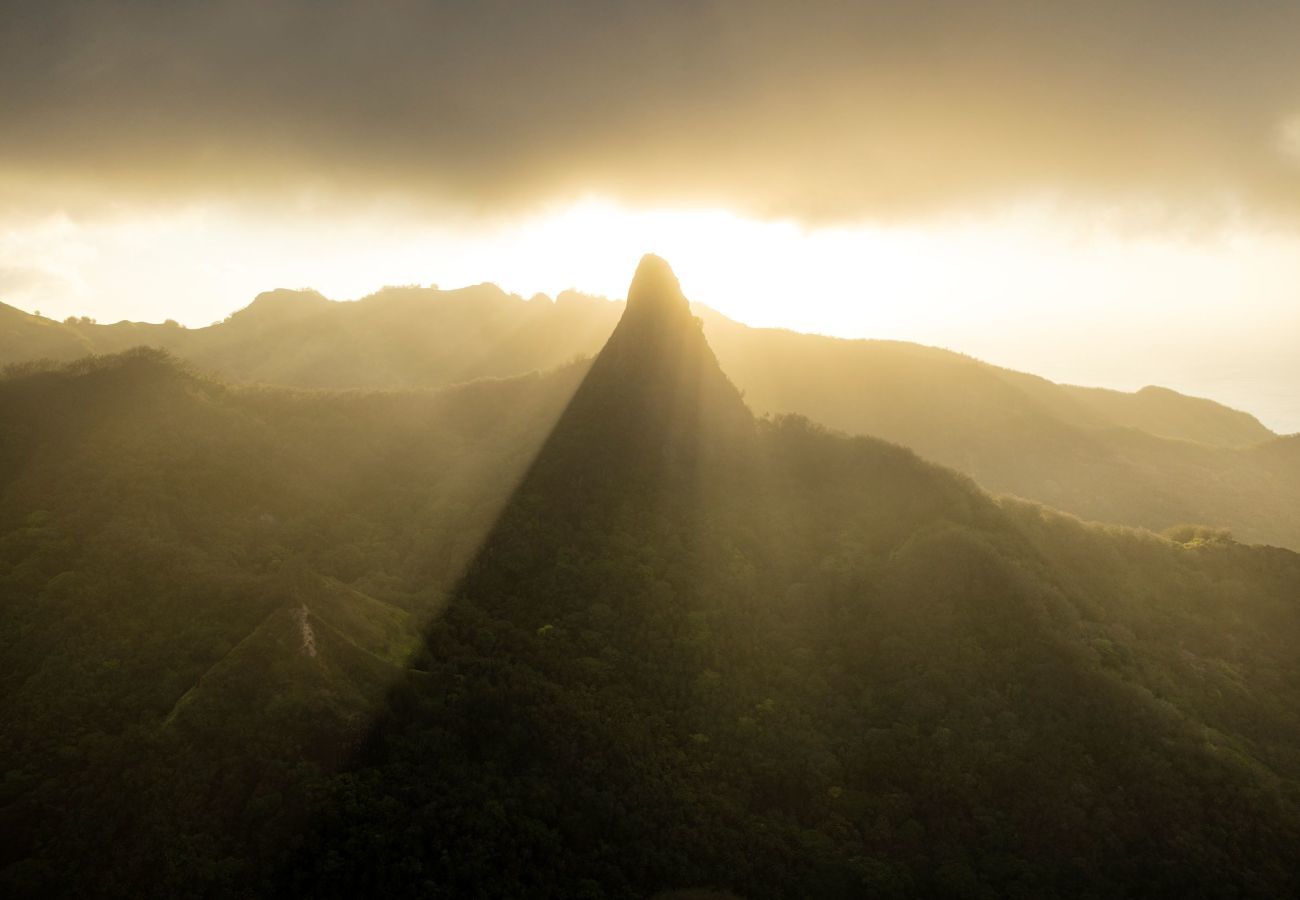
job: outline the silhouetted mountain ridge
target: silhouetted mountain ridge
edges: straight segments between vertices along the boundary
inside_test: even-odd
[[[1300,583],[1300,559],[1291,553],[1092,529],[1028,504],[995,502],[963,479],[884,442],[830,435],[794,418],[727,427],[743,408],[658,259],[639,269],[625,313],[429,634],[418,677],[400,686],[334,799],[320,808],[312,840],[283,876],[293,892],[411,892],[413,866],[434,892],[543,896],[642,896],[662,890],[709,887],[754,897],[1199,894],[1209,885],[1262,894],[1296,882],[1295,866],[1280,862],[1299,822],[1290,788],[1264,801],[1273,772],[1292,784],[1300,759],[1271,729],[1300,727],[1268,694],[1300,623],[1290,589]],[[1218,624],[1232,619],[1251,636],[1250,682],[1261,687],[1253,712],[1203,691],[1202,673],[1225,653]],[[1207,728],[1252,760],[1244,765],[1205,745]],[[1257,592],[1240,596],[1220,582],[1248,578]],[[480,811],[495,802],[510,813],[502,819]]]
[[[704,307],[695,306],[716,356],[757,414],[798,413],[848,433],[869,434],[911,447],[926,457],[969,473],[988,489],[1023,496],[1090,519],[1158,529],[1188,523],[1230,528],[1241,540],[1300,547],[1300,467],[1281,454],[1251,452],[1251,447],[1277,438],[1251,416],[1215,403],[1160,389],[1129,393],[1065,385],[990,365],[950,351],[888,340],[846,340],[742,326]],[[569,291],[557,298],[525,300],[489,284],[447,291],[421,287],[392,287],[356,302],[322,302],[313,294],[275,296],[262,312],[196,330],[163,325],[56,323],[17,312],[0,321],[0,363],[46,356],[65,359],[144,344],[161,346],[222,379],[324,388],[432,386],[548,369],[597,352],[614,329],[623,305]],[[277,301],[294,313],[277,315]]]
[[[622,438],[630,453],[643,447],[675,448],[686,443],[698,445],[721,440],[724,431],[753,424],[739,392],[724,373],[668,264],[658,257],[649,254],[641,260],[629,288],[626,309],[570,405],[576,416],[607,427],[615,424],[628,430]]]
[[[1174,541],[1127,529],[1090,526],[1028,502],[988,497],[967,478],[881,440],[832,434],[800,417],[751,417],[671,283],[655,274],[590,366],[436,392],[297,391],[228,386],[150,351],[0,377],[0,661],[0,755],[6,774],[0,825],[23,838],[0,847],[0,879],[10,895],[223,896],[637,896],[707,886],[745,896],[1289,896],[1299,883],[1292,850],[1300,836],[1300,724],[1294,647],[1300,640],[1300,556],[1195,531]]]

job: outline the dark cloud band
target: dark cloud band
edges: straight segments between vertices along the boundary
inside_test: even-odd
[[[1300,212],[1300,164],[1288,124],[1300,109],[1300,68],[1293,63],[1300,5],[1280,2],[988,2],[847,3],[703,2],[307,2],[27,3],[13,0],[0,8],[0,186],[9,193],[74,190],[83,195],[195,196],[401,195],[412,201],[504,210],[559,194],[594,190],[634,201],[701,201],[808,220],[909,215],[1045,191],[1104,202],[1136,198],[1195,213],[1237,208],[1268,216]]]

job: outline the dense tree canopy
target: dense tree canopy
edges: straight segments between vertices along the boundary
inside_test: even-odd
[[[1087,524],[1023,501],[997,499],[898,445],[831,433],[803,418],[753,419],[723,373],[670,276],[650,261],[622,323],[592,366],[435,392],[309,392],[224,386],[152,351],[10,373],[0,384],[0,722],[2,881],[10,894],[188,895],[631,896],[695,889],[749,896],[1285,896],[1300,889],[1300,662],[1300,556],[1192,526],[1166,536]]]

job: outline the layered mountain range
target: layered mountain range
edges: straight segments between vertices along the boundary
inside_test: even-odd
[[[992,366],[954,352],[896,341],[840,340],[785,331],[748,328],[697,305],[708,338],[725,370],[757,414],[798,414],[847,433],[875,436],[913,448],[923,456],[969,474],[989,491],[1018,495],[1093,520],[1162,530],[1185,524],[1230,530],[1239,540],[1300,548],[1300,438],[1275,435],[1249,414],[1154,386],[1132,393],[1071,386]],[[192,330],[173,325],[57,323],[0,306],[0,364],[120,352],[141,345],[159,347],[226,381],[328,389],[437,387],[553,369],[597,352],[614,328],[623,305],[571,292],[528,300],[483,285],[457,290],[390,288],[357,302],[337,303],[308,291],[272,291],[217,325]]]
[[[153,351],[13,371],[0,382],[0,582],[2,658],[4,884],[12,894],[166,895],[621,896],[1288,896],[1300,889],[1300,670],[1300,555],[1192,527],[1174,536],[1085,523],[1030,502],[987,494],[965,476],[880,439],[839,435],[798,416],[755,417],[662,259],[644,259],[617,324],[595,360],[536,375],[433,391],[306,391],[224,384]]]

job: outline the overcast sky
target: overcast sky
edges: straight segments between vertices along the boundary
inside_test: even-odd
[[[1016,346],[1061,340],[1061,357],[1089,358],[1081,333],[1121,340],[1141,353],[1135,332],[1180,311],[1179,340],[1198,347],[1234,323],[1221,360],[1274,360],[1243,376],[1283,395],[1295,374],[1271,347],[1288,328],[1300,339],[1300,2],[1187,0],[1060,3],[944,0],[886,3],[659,0],[653,3],[417,2],[60,2],[0,2],[0,301],[56,314],[210,321],[246,303],[254,291],[288,283],[354,296],[385,283],[493,279],[525,292],[574,286],[617,294],[604,263],[558,241],[592,242],[580,219],[626,242],[594,242],[618,262],[692,238],[682,283],[737,317],[828,331],[930,340],[1051,370],[1050,354],[1017,355]],[[1173,356],[1156,356],[1109,379],[1194,382]],[[910,268],[874,279],[860,264],[906,243]],[[966,331],[924,325],[950,323],[964,287],[981,305]],[[816,263],[817,298],[810,308],[791,269]],[[900,321],[862,313],[874,299],[918,311]],[[745,265],[734,282],[766,295],[748,301],[719,274],[722,265]],[[698,244],[713,237],[720,243],[711,269]],[[910,277],[946,266],[957,273],[949,280]],[[766,241],[763,254],[743,252],[747,238]]]

